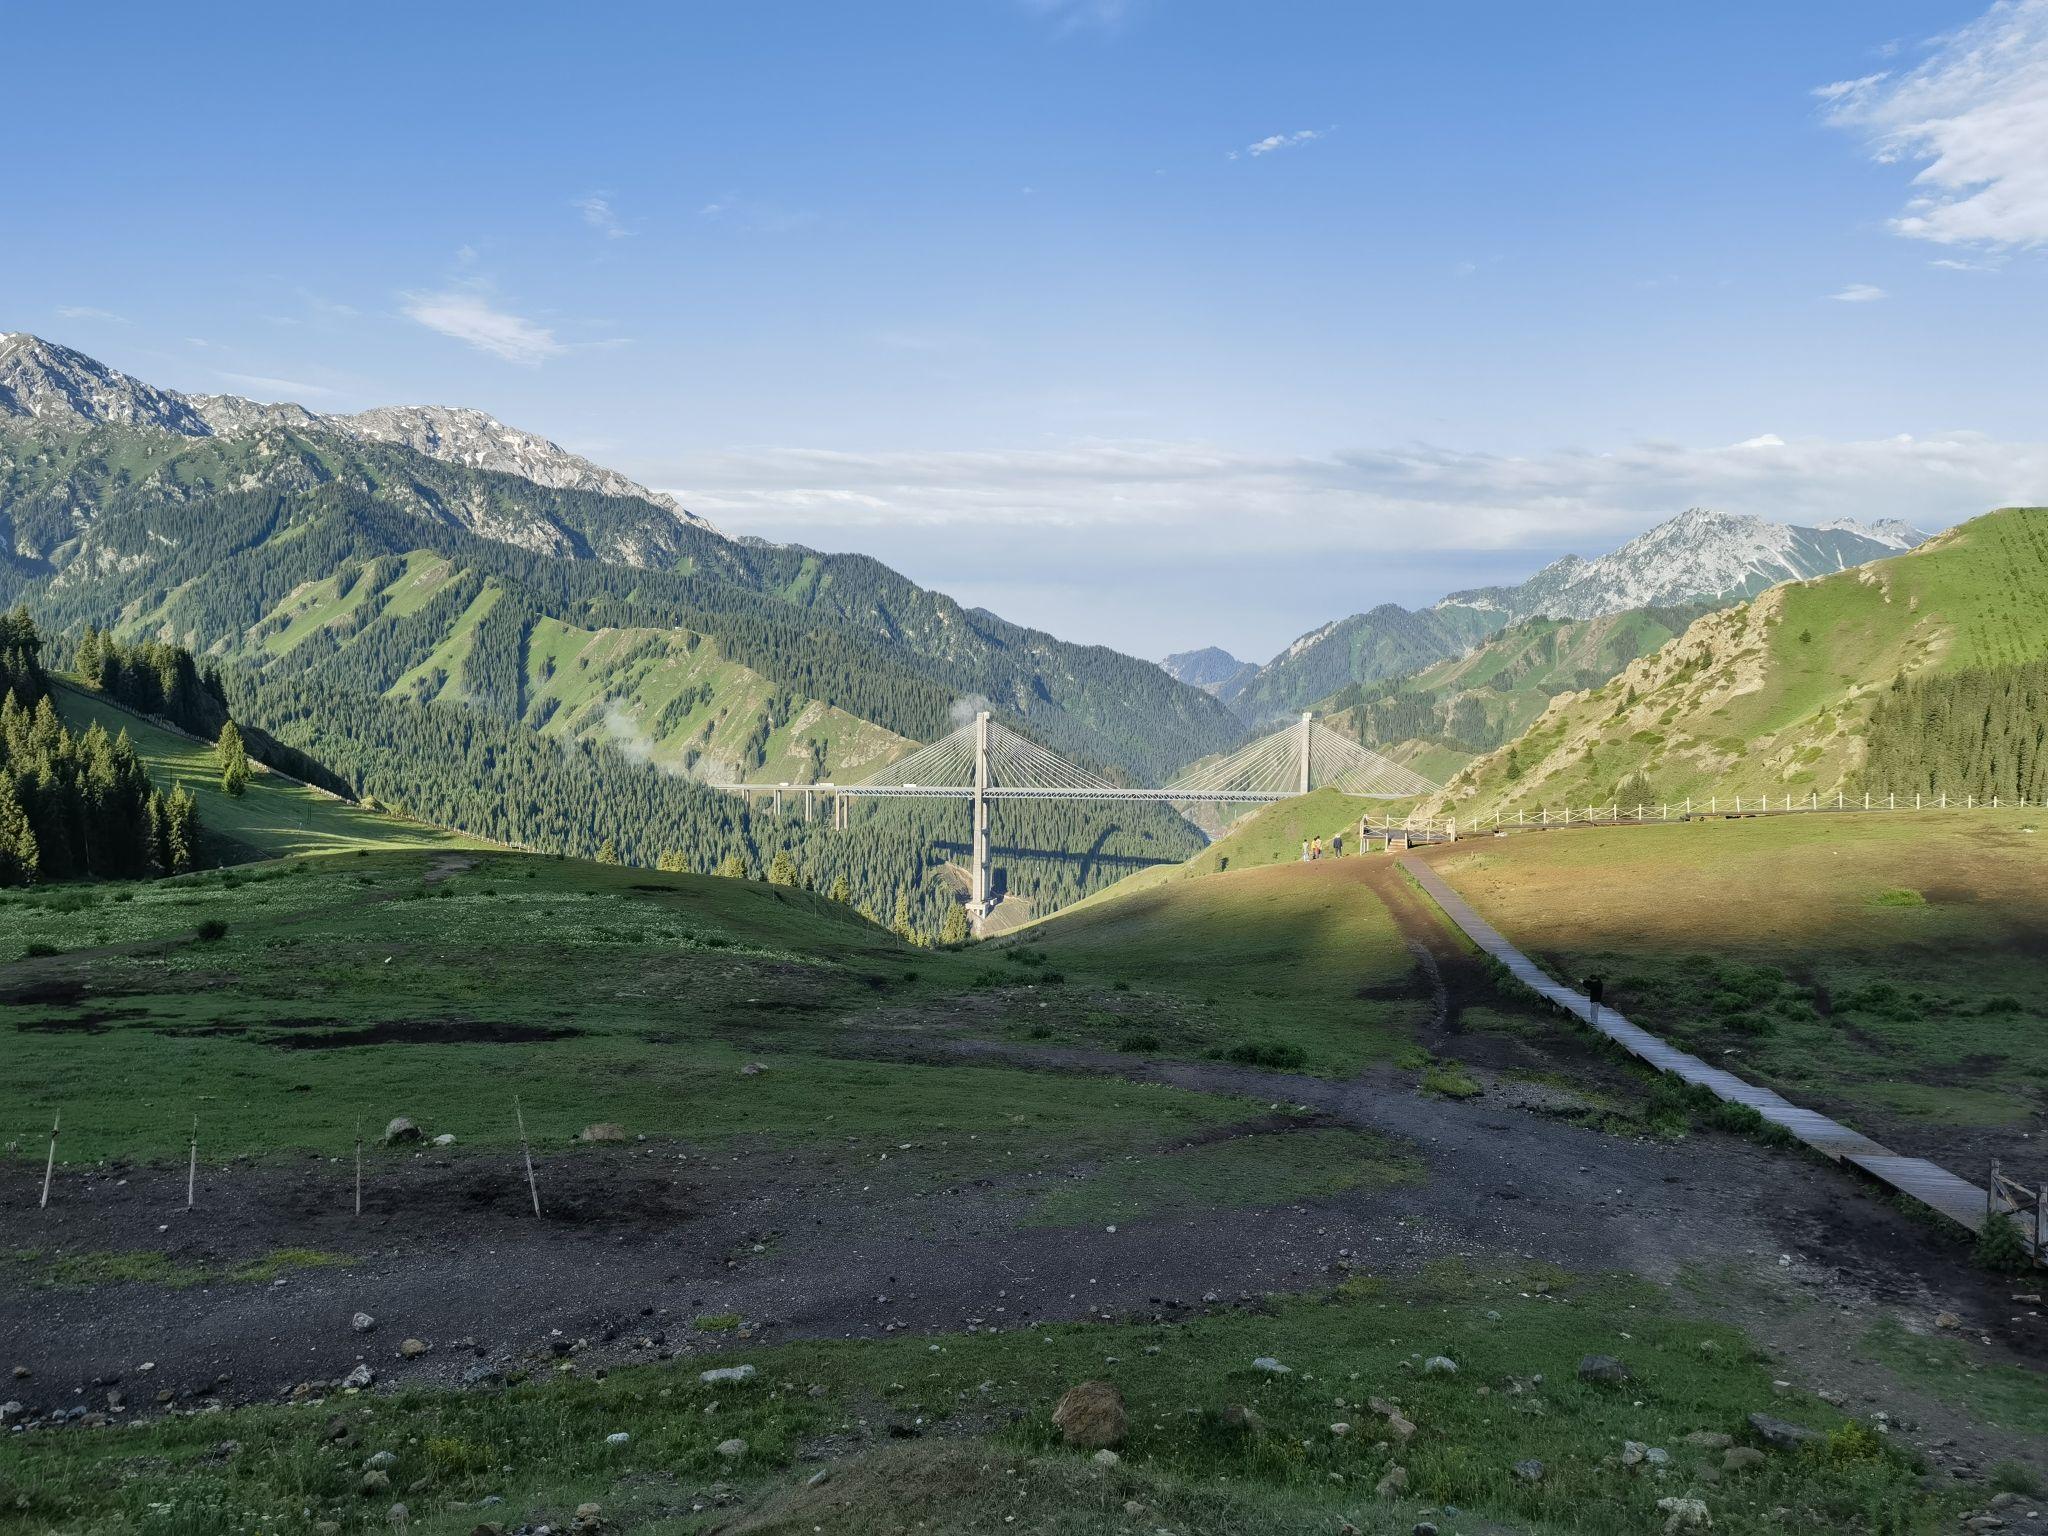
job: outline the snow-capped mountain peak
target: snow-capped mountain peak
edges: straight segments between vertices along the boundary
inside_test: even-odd
[[[0,334],[0,417],[30,418],[43,423],[151,428],[187,438],[236,437],[277,429],[336,434],[360,441],[394,444],[433,459],[517,476],[546,487],[637,498],[659,507],[692,526],[717,531],[665,493],[652,490],[569,451],[543,437],[508,426],[479,410],[443,406],[380,407],[352,415],[322,415],[294,403],[262,403],[231,395],[182,394],[143,383],[70,348],[23,333]]]
[[[1893,555],[1924,541],[1925,535],[1895,520],[1871,528],[1844,518],[1818,529],[1775,523],[1756,516],[1721,513],[1694,507],[1646,531],[1609,554],[1590,561],[1567,555],[1522,584],[1450,594],[1438,607],[1467,607],[1505,614],[1508,622],[1534,617],[1590,618],[1635,608],[1678,604],[1706,598],[1741,598],[1783,581],[1803,579]]]

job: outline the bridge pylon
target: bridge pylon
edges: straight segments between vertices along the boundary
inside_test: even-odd
[[[972,806],[972,851],[970,916],[977,930],[988,911],[991,885],[989,857],[989,732],[991,713],[985,710],[978,713],[975,720],[974,771]]]

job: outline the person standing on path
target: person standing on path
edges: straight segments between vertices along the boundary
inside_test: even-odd
[[[1301,858],[1303,862],[1308,862],[1310,858],[1310,840],[1304,839],[1302,845],[1302,851]]]
[[[1596,973],[1585,978],[1582,983],[1591,1005],[1589,1022],[1597,1029],[1604,996],[1604,978]]]

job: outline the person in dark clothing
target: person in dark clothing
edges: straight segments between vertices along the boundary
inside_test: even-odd
[[[1604,999],[1604,978],[1597,974],[1586,977],[1582,984],[1591,1005],[1591,1021],[1597,1024]]]

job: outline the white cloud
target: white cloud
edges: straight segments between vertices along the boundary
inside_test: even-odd
[[[1026,10],[1054,22],[1062,33],[1090,29],[1108,32],[1118,31],[1138,10],[1138,0],[1022,0]]]
[[[1280,149],[1296,146],[1323,138],[1329,130],[1306,129],[1288,133],[1273,134],[1246,146],[1242,153],[1256,159]],[[1230,151],[1226,158],[1239,159],[1239,151]]]
[[[262,397],[268,399],[282,398],[296,400],[307,397],[321,398],[336,397],[342,392],[326,386],[283,378],[222,370],[218,374],[219,378],[242,388],[259,391]]]
[[[586,224],[601,233],[605,238],[615,240],[625,238],[629,232],[619,218],[610,200],[610,194],[600,191],[589,193],[572,201],[572,206],[580,211]]]
[[[1857,442],[1791,441],[1770,432],[1727,447],[1694,448],[1665,443],[1515,457],[1419,445],[1312,457],[1270,457],[1193,443],[1087,441],[1044,449],[879,453],[786,448],[716,454],[654,469],[651,478],[724,527],[806,542],[843,542],[864,528],[895,525],[1024,527],[1042,531],[1170,533],[1218,548],[1280,548],[1337,553],[1391,549],[1507,549],[1572,540],[1593,554],[1609,539],[1696,504],[1801,523],[1841,516],[1898,516],[1938,526],[2003,503],[2048,500],[2048,444],[2010,443],[1958,432]]]
[[[1856,304],[1867,303],[1881,300],[1887,297],[1887,292],[1883,288],[1867,283],[1854,283],[1848,285],[1829,296],[1833,301]]]
[[[1974,22],[1935,41],[1929,58],[1906,73],[1881,73],[1818,88],[1829,123],[1864,134],[1879,164],[1917,164],[1913,196],[1891,227],[1902,235],[1949,245],[2014,248],[2048,244],[2048,0],[2001,0]]]
[[[131,323],[126,317],[106,309],[90,306],[58,306],[55,312],[61,318],[76,320],[86,320],[124,324]]]
[[[483,290],[474,286],[431,292],[413,292],[403,295],[403,314],[423,326],[505,360],[533,367],[567,350],[551,328],[497,307]]]

